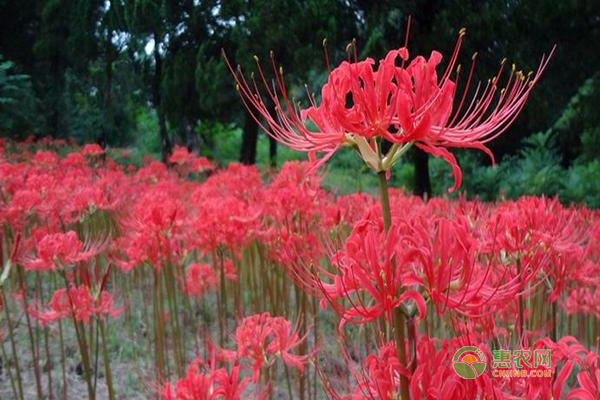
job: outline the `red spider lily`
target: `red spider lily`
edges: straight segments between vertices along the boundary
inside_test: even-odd
[[[428,297],[435,305],[438,314],[450,309],[475,318],[485,315],[490,308],[499,312],[529,285],[534,287],[542,282],[538,274],[546,257],[537,253],[523,257],[520,271],[513,266],[504,264],[498,261],[499,245],[493,245],[498,228],[492,225],[487,232],[477,232],[470,228],[467,220],[457,215],[454,219],[436,218],[428,222],[422,219],[411,225],[411,232],[406,240],[407,251],[412,252],[411,264],[412,274],[404,280],[406,285],[419,285],[424,289]],[[492,243],[486,251],[475,234],[485,233],[485,240]]]
[[[313,294],[329,302],[335,311],[341,314],[340,329],[347,323],[363,324],[381,316],[391,321],[393,309],[410,300],[415,303],[421,317],[425,316],[425,303],[420,294],[412,290],[401,291],[402,276],[405,272],[408,253],[400,251],[402,244],[402,233],[397,225],[392,225],[388,233],[384,232],[382,224],[369,219],[365,219],[356,224],[343,249],[332,256],[331,261],[333,268],[332,272],[315,264],[294,263],[291,272],[293,277]],[[339,302],[345,299],[347,303]]]
[[[309,231],[307,225],[296,231],[286,227],[279,228],[273,227],[262,233],[262,240],[268,244],[268,258],[282,266],[294,265],[300,261],[306,264],[315,263],[326,254],[325,250],[317,232],[313,232]]]
[[[185,176],[192,172],[196,173],[203,172],[211,172],[215,167],[206,157],[199,157],[189,152],[186,147],[175,145],[172,153],[169,157],[167,161],[172,164],[175,164],[182,175]]]
[[[365,210],[374,206],[374,198],[367,194],[363,193],[355,193],[353,194],[338,196],[332,204],[327,208],[325,217],[327,222],[323,224],[327,226],[337,226],[341,225],[346,226],[351,226],[362,218]]]
[[[241,359],[245,358],[250,361],[253,371],[253,382],[257,382],[262,367],[270,367],[276,358],[281,358],[286,365],[298,368],[302,373],[309,358],[309,355],[298,355],[290,352],[305,340],[306,336],[301,338],[295,329],[293,330],[290,322],[281,317],[271,317],[270,313],[267,312],[244,318],[236,329],[235,338],[237,349],[235,353],[229,353],[228,358]]]
[[[174,164],[183,164],[189,162],[192,157],[193,157],[186,147],[175,145],[172,152],[167,161]]]
[[[395,221],[386,235],[379,220],[367,218],[356,224],[343,249],[332,257],[332,269],[323,268],[308,258],[298,262],[290,261],[292,276],[314,295],[326,299],[341,316],[340,328],[348,322],[363,324],[381,316],[391,319],[391,311],[409,300],[415,304],[421,318],[425,313],[425,303],[422,293],[434,304],[439,313],[451,309],[472,317],[484,315],[487,308],[497,306],[504,307],[535,277],[538,269],[526,267],[522,274],[511,273],[507,268],[498,269],[493,254],[488,257],[488,261],[478,259],[479,243],[464,220],[457,218],[458,222],[442,218],[435,218],[430,222],[422,217],[413,221]],[[295,247],[284,246],[293,253]]]
[[[183,246],[183,240],[189,233],[185,223],[187,216],[184,206],[185,188],[170,182],[148,186],[139,196],[128,216],[121,221],[125,228],[126,235],[115,242],[115,263],[123,269],[130,270],[133,266],[148,263],[159,270],[164,262],[176,263],[186,250]]]
[[[551,353],[551,366],[552,378],[546,377],[530,377],[526,379],[517,377],[503,378],[498,382],[505,393],[510,393],[513,398],[548,400],[564,398],[569,399],[598,399],[598,388],[598,356],[594,353],[588,351],[574,337],[565,337],[555,342],[546,337],[536,341],[531,348],[532,351],[539,349],[549,349]],[[574,371],[580,371],[577,377],[580,387],[565,391],[568,380],[570,381]],[[524,370],[533,369],[526,365],[523,365]],[[548,370],[548,368],[540,366],[536,369]],[[567,387],[571,388],[570,383]]]
[[[600,356],[593,353],[588,353],[583,363],[581,371],[577,374],[577,381],[580,387],[576,389],[571,390],[564,400],[572,400],[576,399],[583,400],[596,400],[600,399]]]
[[[463,94],[457,94],[458,69],[454,82],[450,78],[456,64],[465,30],[463,29],[444,73],[439,78],[436,70],[443,56],[434,50],[429,59],[417,55],[407,66],[409,55],[406,47],[390,51],[377,65],[373,59],[357,61],[355,49],[354,61],[345,61],[329,73],[328,81],[321,90],[321,103],[317,106],[313,98],[309,108],[301,110],[289,99],[282,72],[271,56],[276,84],[270,86],[256,57],[259,79],[263,84],[266,94],[264,98],[253,76],[249,82],[239,67],[237,73],[225,57],[226,64],[233,75],[244,106],[261,128],[279,142],[297,151],[307,152],[312,160],[318,152],[326,154],[320,162],[324,162],[342,145],[356,146],[367,164],[377,171],[388,170],[406,150],[405,146],[413,143],[434,156],[444,158],[452,168],[455,180],[454,189],[461,185],[461,172],[456,160],[446,147],[470,147],[480,149],[491,155],[485,144],[503,133],[514,120],[523,107],[533,87],[541,77],[550,57],[542,57],[538,70],[526,76],[512,68],[502,89],[497,85],[506,66],[504,60],[498,72],[483,88],[479,83],[471,100],[466,100],[474,68],[474,56]],[[383,158],[375,138],[383,138],[395,144],[389,153]],[[317,128],[313,131],[307,127],[309,122]],[[269,108],[274,105],[275,117]]]
[[[570,277],[575,284],[565,290],[569,296],[563,301],[562,306],[568,314],[581,313],[592,315],[600,320],[600,310],[598,306],[600,303],[600,265],[588,260],[578,270],[574,277]]]
[[[327,235],[332,223],[323,220],[323,214],[330,201],[329,196],[319,187],[320,177],[308,174],[309,168],[309,163],[293,161],[284,165],[265,191],[263,228],[260,239],[268,245],[268,257],[281,265],[287,265],[294,262],[298,259],[316,261],[325,254],[320,238]]]
[[[59,289],[54,292],[46,310],[40,311],[35,307],[29,307],[28,313],[45,325],[64,318],[72,318],[76,321],[88,324],[91,317],[96,316],[102,318],[105,313],[109,318],[113,318],[119,315],[123,309],[114,306],[112,295],[103,289],[96,294],[92,293],[91,289],[87,286],[82,285],[78,287],[72,286],[68,289]]]
[[[103,148],[97,144],[85,144],[81,151],[81,155],[95,157],[103,155],[105,152]]]
[[[326,194],[320,187],[320,177],[308,175],[310,165],[305,162],[292,161],[284,164],[265,192],[265,207],[270,217],[274,218],[276,225],[284,225],[287,229],[296,231],[304,226],[320,223],[321,208],[328,200]]]
[[[50,234],[43,236],[37,245],[37,257],[26,261],[25,265],[28,269],[37,270],[54,270],[58,267],[63,268],[67,266],[71,266],[90,259],[102,249],[102,246],[95,246],[86,245],[79,239],[74,231],[69,231],[65,233]]]
[[[33,164],[39,167],[45,167],[52,166],[56,165],[59,159],[58,155],[56,153],[49,151],[38,150],[35,154],[32,160]]]
[[[401,371],[408,375],[408,371],[400,363],[397,357],[395,343],[391,342],[378,348],[376,354],[371,354],[363,361],[361,372],[363,374],[358,376],[355,392],[347,398],[352,400],[371,399],[392,400],[399,397],[400,377]]]
[[[231,163],[224,169],[210,176],[203,184],[200,191],[193,196],[193,200],[201,201],[203,197],[214,197],[227,194],[231,195],[240,200],[248,202],[261,201],[263,194],[263,186],[258,169],[254,166],[248,166],[236,163]]]
[[[164,400],[238,400],[250,398],[244,392],[249,382],[249,377],[241,378],[240,373],[240,366],[236,364],[232,367],[230,371],[224,368],[216,368],[214,360],[206,365],[201,359],[197,358],[192,361],[188,367],[186,376],[180,379],[175,383],[175,387],[168,383],[159,393],[159,397]],[[264,396],[257,395],[253,398],[259,399]]]
[[[107,161],[105,169],[95,169],[87,165],[81,154],[73,153],[63,159],[50,152],[37,153],[36,161],[29,160],[16,164],[4,164],[0,169],[0,180],[3,184],[2,195],[6,208],[3,212],[11,229],[20,231],[31,224],[50,227],[64,226],[78,222],[100,209],[110,211],[115,209],[119,200],[117,186],[121,185],[124,176],[113,163]]]
[[[452,366],[452,360],[457,350],[466,345],[474,345],[486,354],[486,358],[492,359],[486,345],[478,341],[476,337],[471,335],[443,340],[424,337],[419,340],[417,351],[417,366],[412,376],[410,387],[412,399],[434,400],[451,399],[508,399],[512,397],[505,395],[492,378],[490,368],[486,368],[483,374],[475,379],[463,379],[456,374]]]
[[[495,213],[499,225],[499,243],[504,252],[507,259],[521,261],[534,254],[543,254],[547,260],[543,264],[544,270],[550,278],[553,286],[549,300],[553,303],[559,296],[569,280],[578,275],[585,255],[585,241],[589,234],[589,225],[575,209],[563,208],[557,199],[534,198],[524,197],[515,202],[508,202],[500,206]]]
[[[475,336],[468,337],[464,336],[446,340],[424,337],[420,338],[417,348],[416,368],[412,373],[400,364],[396,355],[395,343],[391,342],[379,346],[376,352],[367,356],[361,363],[359,371],[353,373],[356,384],[351,394],[342,396],[331,390],[331,397],[344,400],[391,400],[398,399],[400,395],[400,374],[410,376],[410,393],[412,399],[421,400],[504,399],[514,398],[503,392],[499,385],[494,382],[488,368],[484,374],[473,380],[463,379],[457,375],[452,366],[452,359],[455,352],[463,346],[476,344],[484,353],[488,353],[486,345],[479,342]]]
[[[213,253],[220,246],[224,246],[238,256],[241,249],[254,238],[259,230],[260,219],[262,212],[260,208],[229,195],[210,198],[206,197],[202,198],[202,206],[197,209],[192,223],[196,234],[196,247],[208,253]],[[197,193],[193,193],[192,198],[199,198]]]
[[[260,204],[263,194],[262,184],[256,168],[233,164],[226,169],[210,176],[205,183],[195,188],[190,196],[191,203],[200,205],[197,209],[193,210],[191,218],[191,226],[195,232],[195,246],[205,252],[214,253],[220,246],[224,246],[238,256],[242,248],[254,239],[260,230],[260,219],[264,208]],[[249,184],[240,185],[241,180]]]
[[[184,285],[184,292],[190,296],[201,297],[208,289],[216,287],[218,280],[217,274],[213,268],[210,265],[201,263],[192,263],[186,269]]]

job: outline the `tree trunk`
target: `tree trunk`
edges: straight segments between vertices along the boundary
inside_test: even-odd
[[[51,106],[52,107],[50,117],[50,135],[55,138],[60,134],[59,130],[61,115],[61,105],[60,107],[62,93],[61,76],[61,72],[59,66],[59,56],[55,54],[51,59],[51,73],[52,77]]]
[[[414,34],[424,38],[423,45],[427,45],[428,41],[431,42],[433,37],[433,29],[439,8],[439,0],[417,1],[415,12],[413,15],[414,24],[413,29]],[[422,197],[431,196],[431,188],[428,164],[428,154],[417,147],[414,160],[415,171],[414,194]]]
[[[155,46],[154,50],[155,72],[153,82],[153,103],[158,115],[159,131],[160,139],[161,143],[162,157],[163,162],[166,162],[171,151],[171,142],[168,135],[164,110],[162,106],[162,99],[160,86],[162,77],[162,58],[159,52],[159,43],[158,36],[155,32],[154,36]]]
[[[414,167],[415,165],[414,178],[414,189],[413,193],[418,196],[426,198],[431,196],[431,188],[428,165],[428,154],[419,148],[415,148]]]
[[[277,167],[277,142],[273,137],[269,136],[269,159],[270,165],[273,169]]]
[[[105,87],[103,103],[103,110],[104,114],[103,119],[103,123],[101,136],[98,141],[100,146],[105,147],[108,145],[109,137],[109,132],[113,124],[112,101],[113,66],[114,58],[111,51],[109,42],[107,42],[105,47],[106,51],[105,78]]]
[[[166,163],[169,156],[171,152],[171,143],[167,132],[165,116],[161,106],[158,110],[159,128],[159,132],[161,143],[162,152],[161,153],[162,157],[162,161]]]
[[[247,116],[243,133],[241,149],[240,150],[240,162],[247,165],[251,165],[255,164],[256,160],[256,152],[258,133],[258,125],[251,116]]]

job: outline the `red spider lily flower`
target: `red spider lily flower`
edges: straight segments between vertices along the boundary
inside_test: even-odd
[[[223,195],[216,197],[209,197],[201,198],[202,204],[196,211],[196,215],[191,224],[195,230],[197,247],[206,252],[212,253],[220,246],[224,246],[239,256],[240,250],[254,238],[259,230],[259,226],[262,210],[254,205],[238,199],[231,195]],[[191,196],[196,197],[197,193]]]
[[[600,309],[597,304],[600,304],[600,264],[588,260],[578,269],[577,274],[569,274],[570,280],[576,284],[566,289],[568,296],[561,304],[568,314],[582,313],[594,316],[600,320]]]
[[[456,374],[452,366],[452,360],[457,350],[464,346],[470,345],[479,348],[486,356],[489,361],[492,357],[486,345],[480,342],[476,336],[471,333],[467,336],[463,336],[443,340],[425,337],[420,338],[417,349],[417,366],[412,376],[410,385],[411,399],[434,400],[491,399],[511,399],[515,397],[505,395],[491,374],[491,368],[486,368],[483,374],[474,379],[463,379]]]
[[[134,203],[130,211],[121,222],[125,229],[125,236],[116,241],[114,262],[122,269],[129,270],[136,265],[148,263],[158,270],[165,262],[176,263],[181,258],[186,249],[184,244],[188,234],[186,199],[186,185],[177,185],[175,181],[168,180],[159,184],[137,187],[142,192],[134,198]]]
[[[202,263],[192,263],[187,268],[185,273],[184,292],[190,296],[200,297],[210,288],[216,287],[218,280],[217,274],[213,268],[210,265]]]
[[[357,384],[353,394],[348,396],[349,400],[373,399],[390,400],[398,398],[399,394],[401,370],[404,374],[409,374],[408,370],[402,366],[397,357],[396,347],[394,342],[390,342],[378,348],[376,353],[368,355],[362,365],[361,374],[357,376]]]
[[[600,356],[597,354],[589,352],[586,356],[585,360],[580,371],[577,376],[577,381],[580,387],[570,391],[564,400],[573,400],[577,399],[582,400],[596,400],[600,399]]]
[[[400,398],[400,375],[410,376],[410,393],[412,399],[431,400],[494,399],[512,399],[516,397],[507,395],[493,379],[489,368],[480,376],[476,379],[464,379],[458,376],[452,366],[452,359],[457,350],[466,345],[475,345],[491,358],[485,344],[481,343],[476,336],[463,336],[445,340],[430,338],[425,336],[418,339],[416,367],[412,373],[397,360],[395,342],[390,342],[379,346],[376,352],[367,356],[361,363],[358,371],[353,371],[352,376],[356,382],[355,386],[351,394],[342,397],[331,388],[330,393],[333,398],[344,400],[394,400]]]
[[[32,160],[33,164],[37,166],[42,167],[55,166],[59,159],[58,155],[54,152],[38,150],[35,154]]]
[[[503,61],[497,74],[484,86],[478,83],[472,100],[466,100],[474,68],[474,56],[463,94],[457,93],[458,69],[455,80],[451,80],[465,31],[461,29],[458,40],[444,73],[439,77],[436,70],[442,59],[440,52],[433,51],[429,59],[417,55],[407,66],[409,55],[406,47],[390,51],[377,65],[373,59],[357,60],[354,45],[354,61],[345,61],[329,73],[328,79],[321,91],[321,102],[318,106],[312,97],[310,107],[301,110],[290,99],[284,83],[283,72],[270,57],[275,77],[275,84],[269,85],[256,56],[259,78],[266,94],[262,95],[254,76],[248,81],[239,67],[237,73],[225,56],[225,62],[233,75],[244,106],[262,129],[279,142],[295,150],[306,152],[313,161],[317,153],[326,154],[318,164],[325,162],[341,145],[355,146],[367,164],[376,171],[387,171],[413,143],[434,156],[444,158],[452,168],[455,180],[454,190],[461,184],[461,171],[453,155],[448,151],[447,147],[468,147],[480,149],[491,155],[485,144],[503,133],[516,118],[548,63],[550,57],[543,57],[537,72],[526,75],[514,68],[509,72],[504,87],[498,87],[501,76],[506,68]],[[380,147],[374,138],[383,138],[394,143],[388,154],[382,156]],[[309,129],[307,125],[313,125],[316,129]]]
[[[68,318],[73,318],[75,321],[87,324],[92,316],[97,316],[102,319],[105,314],[111,319],[119,315],[123,309],[114,306],[112,294],[103,290],[96,295],[94,295],[89,287],[83,285],[78,287],[72,286],[68,289],[59,289],[54,292],[48,304],[48,310],[39,311],[37,307],[30,306],[27,312],[44,325],[51,323],[59,319]]]
[[[254,239],[259,232],[262,213],[263,186],[258,171],[255,167],[244,166],[240,164],[230,164],[226,170],[220,171],[212,175],[201,185],[197,185],[192,191],[190,198],[190,203],[201,205],[191,211],[191,227],[195,233],[195,246],[205,252],[213,253],[222,245],[233,252],[236,256],[240,256],[240,250],[248,243]],[[243,186],[240,182],[244,182]]]
[[[380,221],[365,219],[356,224],[343,249],[331,256],[332,270],[320,267],[318,263],[307,265],[300,263],[292,264],[291,273],[293,278],[307,289],[311,294],[322,298],[322,305],[328,302],[341,317],[339,328],[341,329],[346,323],[363,324],[381,316],[391,321],[393,309],[409,301],[415,304],[420,318],[424,317],[426,308],[424,300],[418,292],[401,286],[408,262],[408,252],[401,251],[403,240],[402,233],[398,225],[393,224],[386,234]]]
[[[499,246],[493,244],[498,229],[490,225],[490,232],[485,232],[485,240],[492,242],[489,249],[482,247],[480,240],[476,235],[482,233],[470,227],[467,219],[457,214],[453,219],[441,218],[432,218],[428,220],[420,218],[410,226],[410,234],[406,237],[404,246],[407,251],[412,253],[409,261],[412,271],[410,275],[404,278],[404,284],[421,286],[440,314],[449,309],[474,318],[486,315],[491,308],[499,312],[529,285],[534,286],[542,281],[538,274],[546,258],[543,254],[536,253],[522,257],[521,270],[516,270],[515,265],[504,265],[498,260]]]
[[[166,400],[239,400],[250,398],[244,392],[249,382],[249,377],[241,378],[240,373],[240,366],[236,364],[232,367],[230,371],[224,368],[216,368],[214,360],[207,364],[202,359],[197,358],[192,361],[188,367],[186,376],[178,380],[173,388],[171,384],[167,384],[159,393],[159,398]],[[260,399],[261,395],[256,395],[254,399]]]
[[[555,342],[548,338],[537,339],[530,350],[545,349],[550,350],[551,356],[550,369],[546,366],[539,366],[534,369],[551,371],[551,377],[530,377],[526,379],[515,377],[496,380],[503,392],[511,395],[510,399],[515,398],[549,400],[562,398],[567,399],[598,399],[600,378],[598,371],[598,355],[585,349],[575,338],[566,336]],[[576,388],[570,382],[574,380],[572,376],[574,371],[578,371],[577,381],[580,387]],[[523,364],[523,370],[529,370],[533,368]]]
[[[187,175],[191,172],[210,172],[216,167],[205,157],[199,157],[189,152],[189,151],[186,147],[175,145],[173,151],[167,160],[169,163],[177,165],[183,176]]]
[[[284,164],[265,192],[265,207],[268,214],[274,218],[276,225],[284,225],[287,229],[296,230],[301,225],[309,225],[320,222],[322,212],[321,208],[326,204],[328,199],[324,191],[320,186],[320,177],[312,176],[308,173],[310,166],[308,162],[290,161]]]
[[[81,154],[85,156],[95,157],[103,155],[105,151],[102,147],[97,144],[86,144],[81,151]]]
[[[28,269],[37,270],[43,270],[47,269],[54,270],[58,267],[62,268],[70,265],[74,265],[80,262],[87,261],[101,250],[103,246],[94,246],[86,245],[79,239],[74,231],[70,231],[63,233],[47,234],[41,238],[37,245],[37,258],[26,260],[25,265]]]
[[[556,301],[571,281],[576,279],[583,284],[587,278],[581,269],[586,253],[586,242],[590,232],[590,225],[576,209],[565,208],[555,199],[524,197],[514,202],[507,202],[498,207],[495,213],[495,217],[499,225],[498,243],[503,253],[503,258],[510,262],[518,262],[522,264],[531,258],[540,257],[546,258],[542,264],[544,272],[548,275],[552,287],[549,298],[550,303]]]
[[[175,145],[172,152],[167,161],[174,164],[183,164],[189,161],[193,157],[187,148],[183,146]]]
[[[375,199],[371,196],[365,193],[353,193],[353,194],[337,196],[334,202],[328,204],[326,211],[324,225],[329,226],[339,226],[337,225],[351,226],[362,218],[366,210],[374,206],[375,204]]]
[[[299,355],[292,353],[293,349],[298,346],[305,340],[306,336],[301,338],[295,329],[293,330],[290,322],[281,317],[271,317],[270,313],[267,312],[244,318],[236,330],[235,339],[237,346],[237,351],[229,356],[238,359],[246,358],[251,361],[253,372],[253,382],[257,382],[262,368],[271,366],[276,358],[281,358],[286,365],[298,368],[302,373],[309,358],[309,355]]]

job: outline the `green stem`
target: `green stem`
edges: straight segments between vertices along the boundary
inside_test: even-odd
[[[95,330],[95,340],[93,342],[90,334],[90,341],[92,348],[94,352],[94,375],[93,386],[94,392],[96,392],[97,386],[98,373],[99,351],[99,328],[98,323],[96,323]],[[90,333],[94,332],[93,331],[93,318],[90,322]]]
[[[20,370],[19,359],[17,353],[15,341],[13,328],[6,296],[3,284],[0,288],[5,311],[6,315],[7,323],[9,334],[9,338],[14,361],[15,365],[15,369],[18,389],[20,399],[23,400],[23,391],[21,375]]]
[[[408,367],[407,360],[405,342],[406,342],[405,335],[406,323],[404,314],[400,306],[393,309],[393,318],[394,332],[396,344],[397,355],[400,362],[403,366]],[[385,170],[378,173],[382,211],[385,232],[388,232],[391,226],[392,221],[390,207],[388,187]],[[401,399],[406,400],[410,400],[409,387],[409,381],[407,377],[403,375],[400,376],[401,386]]]
[[[154,333],[155,356],[157,383],[161,384],[165,382],[162,381],[166,378],[165,369],[164,338],[164,315],[163,311],[160,274],[154,267],[153,305]]]
[[[58,319],[59,335],[59,341],[61,353],[61,366],[62,384],[63,400],[68,400],[68,395],[66,373],[66,366],[65,351],[64,338],[62,324],[62,320]]]
[[[165,277],[165,281],[169,311],[170,314],[169,319],[173,340],[173,351],[175,362],[175,369],[178,377],[184,376],[185,363],[183,353],[181,335],[181,330],[179,322],[179,315],[176,296],[175,279],[173,266],[169,260],[164,268]]]
[[[22,291],[24,308],[25,308],[25,315],[27,327],[33,362],[37,396],[39,400],[43,400],[43,393],[41,381],[41,375],[39,367],[39,357],[36,348],[33,330],[31,321],[28,310],[27,294],[25,288],[25,280],[23,270],[22,268],[18,268],[18,276],[20,287]]]
[[[46,325],[44,328],[44,347],[46,355],[48,367],[47,372],[48,396],[49,400],[54,400],[52,381],[52,372],[53,366],[49,345],[49,330]]]
[[[519,344],[523,340],[524,322],[524,306],[523,293],[518,294],[518,335],[517,339]],[[521,283],[521,265],[520,258],[517,258],[516,264],[517,270],[517,274],[519,278],[519,283]],[[522,292],[524,289],[522,287]]]
[[[224,338],[226,329],[227,321],[227,299],[225,269],[224,265],[223,254],[221,250],[217,250],[220,266],[219,273],[220,271],[220,325],[221,323],[220,332],[220,345],[224,347]]]
[[[114,400],[115,398],[111,371],[107,345],[106,341],[106,337],[104,324],[103,320],[99,318],[98,323],[99,328],[102,342],[102,347],[103,359],[105,370],[106,380],[108,391],[109,396],[109,400]]]
[[[65,272],[61,270],[66,287],[66,293],[67,293],[71,309],[71,316],[76,333],[77,340],[80,350],[84,372],[88,393],[88,398],[91,400],[95,400],[95,392],[93,389],[91,378],[91,371],[90,364],[87,341],[86,340],[85,326],[77,321],[75,313],[74,304],[69,289],[70,285]]]

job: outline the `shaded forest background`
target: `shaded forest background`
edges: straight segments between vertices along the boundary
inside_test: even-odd
[[[305,84],[316,93],[327,78],[321,39],[327,38],[330,58],[335,66],[345,58],[346,43],[356,37],[361,57],[380,58],[389,50],[403,45],[407,17],[413,16],[409,45],[411,55],[428,55],[433,48],[449,56],[460,28],[467,27],[467,36],[460,59],[466,64],[478,52],[477,78],[484,80],[493,75],[504,57],[525,71],[534,70],[542,54],[557,45],[555,56],[516,124],[491,147],[500,162],[494,169],[485,158],[471,152],[457,152],[466,177],[462,192],[488,200],[531,194],[558,195],[565,202],[584,202],[593,207],[600,207],[600,111],[600,1],[435,0],[377,1],[349,0],[171,0],[20,0],[0,0],[0,131],[4,136],[17,137],[35,136],[74,137],[79,143],[96,142],[111,148],[128,147],[132,158],[148,154],[164,158],[175,144],[186,146],[223,164],[236,160],[270,166],[298,156],[269,140],[243,110],[221,56],[222,49],[246,70],[253,70],[253,55],[257,55],[266,67],[271,49],[283,67],[296,99],[306,105]],[[451,185],[446,165],[415,151],[394,174],[394,183],[418,194],[442,194]],[[331,186],[340,192],[368,189],[369,183],[358,170],[361,164],[352,154],[340,154],[331,162]]]

